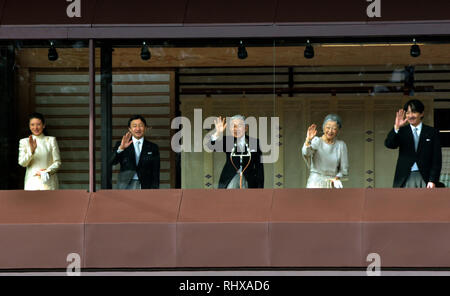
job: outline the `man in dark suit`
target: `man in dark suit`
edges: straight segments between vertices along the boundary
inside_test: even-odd
[[[385,141],[385,147],[392,149],[399,148],[399,153],[394,180],[393,187],[416,188],[434,188],[439,181],[442,162],[442,155],[439,137],[439,132],[435,129],[422,123],[424,112],[424,106],[421,101],[414,99],[407,102],[402,109],[397,112],[394,127],[389,133]]]
[[[122,140],[117,142],[114,148],[114,154],[112,162],[113,165],[120,163],[120,172],[118,178],[118,189],[158,189],[160,181],[160,157],[158,145],[144,139],[145,132],[147,128],[146,120],[141,115],[133,115],[128,122],[128,132],[123,136]]]
[[[231,134],[223,137],[227,124],[220,116],[214,121],[215,125],[215,133],[211,136],[210,149],[214,151],[226,152],[226,162],[222,170],[219,181],[218,188],[226,188],[230,189],[237,188],[264,188],[264,168],[261,162],[261,152],[258,139],[252,138],[245,135],[248,128],[245,124],[245,118],[240,115],[236,115],[230,118],[229,133]]]

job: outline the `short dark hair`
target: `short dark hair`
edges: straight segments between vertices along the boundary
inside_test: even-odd
[[[28,121],[30,121],[32,119],[36,118],[40,120],[41,120],[42,124],[45,125],[45,121],[44,117],[41,113],[35,112],[33,113],[31,113],[28,117]]]
[[[404,108],[403,106],[404,111],[407,111],[408,109],[408,107],[410,107],[412,112],[416,112],[420,113],[424,112],[424,105],[421,101],[416,99],[412,99],[405,103]]]
[[[146,121],[144,117],[140,115],[133,115],[128,121],[128,127],[130,127],[132,121],[135,120],[140,119],[144,124],[144,126],[148,126],[147,125]]]

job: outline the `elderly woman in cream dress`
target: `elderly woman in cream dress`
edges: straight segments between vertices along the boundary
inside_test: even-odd
[[[340,117],[334,114],[330,114],[325,117],[322,127],[324,134],[320,137],[316,137],[317,131],[315,123],[308,128],[306,140],[302,148],[302,155],[310,170],[310,174],[307,183],[307,188],[343,188],[341,179],[348,174],[349,167],[348,163],[347,146],[342,140],[338,140],[337,136],[342,126]]]
[[[29,118],[29,127],[32,134],[29,137],[21,139],[19,145],[19,155],[18,162],[21,166],[26,168],[26,172],[24,186],[24,190],[55,190],[59,188],[58,179],[56,173],[61,164],[60,153],[57,142],[55,137],[45,136],[43,132],[45,127],[45,120],[41,113],[32,113]]]

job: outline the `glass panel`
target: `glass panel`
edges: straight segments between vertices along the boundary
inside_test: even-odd
[[[140,185],[142,189],[161,188],[166,189],[175,187],[176,178],[175,169],[175,154],[171,151],[170,144],[171,135],[170,122],[174,116],[175,86],[175,71],[159,66],[152,66],[143,62],[140,53],[141,47],[124,47],[114,48],[112,57],[114,66],[112,76],[112,132],[113,156],[116,160],[113,167],[112,189],[124,189],[129,185],[124,182],[130,182],[134,179],[141,181],[145,180]],[[135,157],[137,152],[134,148],[135,144],[125,145],[123,153],[124,157],[114,157],[121,146],[122,139],[131,130],[133,135],[130,140],[142,137],[146,141],[140,147],[142,164],[131,165],[130,161],[136,162],[136,159],[128,160],[131,156]],[[141,135],[139,130],[136,134],[131,128],[134,123],[141,124],[142,120],[137,118],[129,123],[130,119],[136,115],[142,116],[146,124],[145,132]],[[136,172],[136,165],[141,166],[138,170],[139,176]],[[128,171],[133,171],[130,176]],[[118,176],[123,173],[123,178]],[[159,171],[155,166],[159,166]]]
[[[192,48],[182,41],[177,43],[155,41],[147,48],[151,55],[148,60],[142,59],[142,45],[137,41],[128,41],[126,45],[117,40],[112,42],[114,50],[112,56],[113,63],[112,82],[112,121],[113,155],[117,151],[123,136],[129,131],[128,120],[135,114],[141,115],[146,119],[148,127],[144,139],[158,145],[160,154],[160,188],[218,188],[220,176],[226,161],[226,154],[206,152],[203,140],[209,141],[210,133],[214,128],[213,117],[229,117],[239,114],[248,117],[256,124],[254,137],[258,137],[259,117],[267,117],[269,130],[271,122],[270,118],[274,113],[274,87],[287,87],[286,82],[287,73],[285,69],[275,77],[273,42],[269,40],[260,45],[249,43],[246,48],[248,57],[244,59],[238,57],[239,41],[226,41],[218,45],[205,41],[199,42]],[[117,160],[113,168],[112,188],[120,188],[119,178],[121,167],[126,165]],[[260,186],[272,189],[274,182],[273,177],[268,177]],[[179,139],[183,133],[183,151],[171,142]],[[272,176],[273,164],[269,163],[263,166]]]
[[[437,107],[436,101],[441,101],[441,109],[449,108],[448,101],[440,100],[448,97],[448,66],[441,56],[449,45],[445,44],[419,44],[423,54],[418,57],[413,57],[411,51],[413,42],[390,42],[386,43],[356,42],[346,38],[329,41],[324,40],[311,42],[314,50],[314,57],[309,59],[304,56],[308,41],[277,47],[276,68],[286,66],[293,72],[292,91],[293,95],[283,99],[285,143],[281,148],[285,154],[284,165],[286,187],[305,187],[310,177],[310,169],[298,153],[306,139],[308,125],[317,124],[317,136],[323,137],[322,125],[326,114],[338,114],[343,122],[336,139],[343,141],[347,145],[349,161],[349,175],[341,180],[344,187],[364,188],[379,187],[392,187],[398,154],[398,150],[385,148],[385,139],[393,127],[396,113],[409,99],[419,99],[425,104],[423,123],[442,130],[444,124],[445,111],[433,112]],[[446,148],[443,148],[443,164],[442,175],[448,174],[445,164],[447,160]],[[437,122],[433,115],[441,118]]]
[[[12,172],[7,186],[10,189],[49,190],[54,189],[88,189],[89,175],[88,139],[89,119],[89,94],[88,55],[87,42],[81,41],[61,42],[54,42],[54,48],[46,41],[16,41],[13,58],[15,63],[14,80],[15,84],[8,85],[16,90],[14,97],[14,102],[9,110],[14,116],[13,140],[16,152],[12,157],[15,161],[10,163]],[[45,129],[40,136],[40,126],[30,128],[30,124],[43,123],[39,115],[34,114],[30,121],[29,114],[38,113],[42,115],[45,121]],[[31,134],[37,135],[35,152],[31,154],[33,144],[28,140]]]
[[[269,40],[259,45],[250,40],[243,40],[242,46],[239,39],[219,46],[206,45],[202,48],[191,49],[202,54],[197,62],[187,65],[179,64],[180,115],[187,118],[190,125],[190,134],[187,146],[190,150],[181,153],[181,182],[182,188],[225,188],[229,187],[272,188],[274,183],[273,178],[273,163],[260,164],[257,150],[263,148],[260,141],[259,147],[253,147],[250,138],[259,138],[259,133],[264,131],[259,124],[260,118],[264,117],[269,119],[268,123],[270,128],[270,119],[274,114],[274,88],[278,87],[273,66],[274,51],[273,42]],[[231,146],[227,154],[222,151],[227,149],[226,142],[235,141],[238,146],[239,140],[235,140],[231,129],[231,116],[240,115],[245,117],[248,129],[247,134],[248,138],[243,143],[248,144],[251,157],[250,163],[247,167],[248,158],[243,158],[243,164],[241,169],[240,157],[236,156],[232,157]],[[219,117],[224,118],[227,125],[223,133],[217,133],[218,139],[211,143],[212,137],[217,131],[213,120]],[[216,152],[207,151],[202,142],[215,146]],[[241,184],[237,171],[242,169],[244,177]],[[190,48],[183,49],[184,55],[190,54]],[[280,73],[279,78],[283,77],[286,73]]]
[[[322,124],[327,114],[338,114],[342,123],[336,139],[343,141],[348,151],[348,175],[341,178],[345,188],[392,187],[398,151],[386,148],[384,142],[393,125],[395,114],[409,99],[417,98],[424,102],[425,108],[424,124],[433,125],[435,117],[443,117],[442,112],[434,112],[437,100],[446,100],[448,67],[444,58],[448,44],[419,44],[423,51],[428,50],[427,58],[410,56],[411,42],[376,43],[372,41],[356,42],[343,38],[339,40],[311,40],[314,56],[305,58],[306,40],[243,40],[247,53],[245,60],[238,57],[240,40],[226,40],[214,43],[210,40],[154,42],[148,49],[152,56],[147,60],[141,59],[142,47],[137,40],[124,45],[116,39],[113,54],[113,143],[121,140],[128,130],[128,120],[132,114],[141,114],[150,123],[145,138],[159,145],[161,155],[160,188],[218,188],[221,175],[228,159],[224,153],[210,153],[205,151],[203,141],[208,142],[214,128],[213,118],[228,117],[238,114],[252,118],[257,124],[257,133],[264,156],[274,155],[275,159],[264,163],[264,188],[305,188],[310,175],[310,169],[301,154],[308,127],[314,123],[317,127],[317,136],[323,137]],[[178,141],[183,134],[183,152],[173,148],[172,141]],[[113,188],[117,188],[117,180],[120,166],[116,165],[113,172]],[[342,162],[326,180],[335,178],[342,170]]]

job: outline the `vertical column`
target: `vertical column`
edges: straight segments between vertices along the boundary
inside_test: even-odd
[[[89,192],[95,192],[96,186],[95,154],[96,150],[95,139],[95,116],[96,118],[95,109],[95,45],[93,39],[89,39]]]
[[[293,97],[293,91],[295,84],[294,73],[294,69],[293,67],[289,67],[288,70],[288,81],[289,93],[289,97]]]
[[[364,109],[364,129],[365,133],[364,156],[364,173],[365,171],[364,186],[366,188],[374,188],[375,180],[374,167],[375,163],[374,130],[374,100],[373,96],[367,96],[365,100]]]
[[[0,172],[0,189],[16,189],[10,187],[12,175],[11,172],[17,165],[17,157],[13,157],[17,155],[18,147],[13,135],[17,126],[13,119],[14,111],[12,113],[14,96],[14,72],[15,74],[14,63],[15,58],[13,46],[9,46],[0,48],[0,126],[0,163],[2,163],[4,167]]]
[[[203,188],[209,189],[213,189],[214,179],[213,153],[209,153],[205,151],[202,152],[203,156]],[[205,99],[203,114],[204,119],[210,116],[211,116],[212,108],[212,99],[210,95],[207,95]],[[208,131],[204,130],[203,131],[203,137],[205,136]]]
[[[428,125],[434,126],[434,97],[425,96],[421,96],[423,97],[417,98],[422,101],[425,107],[425,112],[424,123]]]
[[[7,153],[11,153],[9,157],[10,163],[12,170],[8,176],[9,180],[8,184],[8,189],[24,189],[23,185],[25,173],[25,170],[16,163],[18,156],[18,150],[17,148],[19,137],[29,134],[29,129],[27,119],[28,115],[35,109],[31,109],[34,104],[35,99],[34,92],[32,85],[32,79],[34,82],[35,73],[31,73],[29,68],[21,67],[14,70],[15,79],[14,80],[16,92],[14,94],[13,104],[12,108],[14,111],[13,119],[16,124],[13,133],[14,148]],[[0,79],[1,82],[7,82],[3,79]],[[2,107],[1,110],[8,110]],[[7,97],[0,96],[4,99]]]
[[[307,128],[312,124],[311,119],[311,99],[309,98],[300,97],[301,101],[302,115],[303,127],[304,125],[304,130],[299,133],[305,136],[300,140],[300,146],[298,151],[299,155],[297,156],[301,158],[301,163],[304,163],[303,159],[301,155],[302,151],[301,151],[305,141],[307,133]],[[307,166],[305,164],[306,170],[305,168],[305,172],[306,173],[301,176],[301,184],[302,188],[306,187],[309,170]]]
[[[179,103],[179,79],[178,68],[177,70],[170,72],[170,124],[175,117],[180,116]],[[169,152],[170,164],[170,188],[181,188],[181,171],[180,164],[181,153],[175,153],[171,147]],[[175,133],[175,129],[170,129],[170,139],[172,139]]]
[[[279,157],[277,161],[274,165],[274,188],[284,188],[284,137],[283,139],[284,131],[284,114],[283,99],[281,95],[278,95],[275,100],[276,100],[275,105],[275,116],[279,118],[279,122],[278,133],[274,135],[271,135],[273,140],[277,141],[279,146]]]
[[[102,44],[101,49],[101,161],[101,189],[112,189],[112,167],[110,164],[110,160],[112,156],[112,102],[112,45],[106,42]],[[94,83],[95,81],[95,75],[94,77]]]

